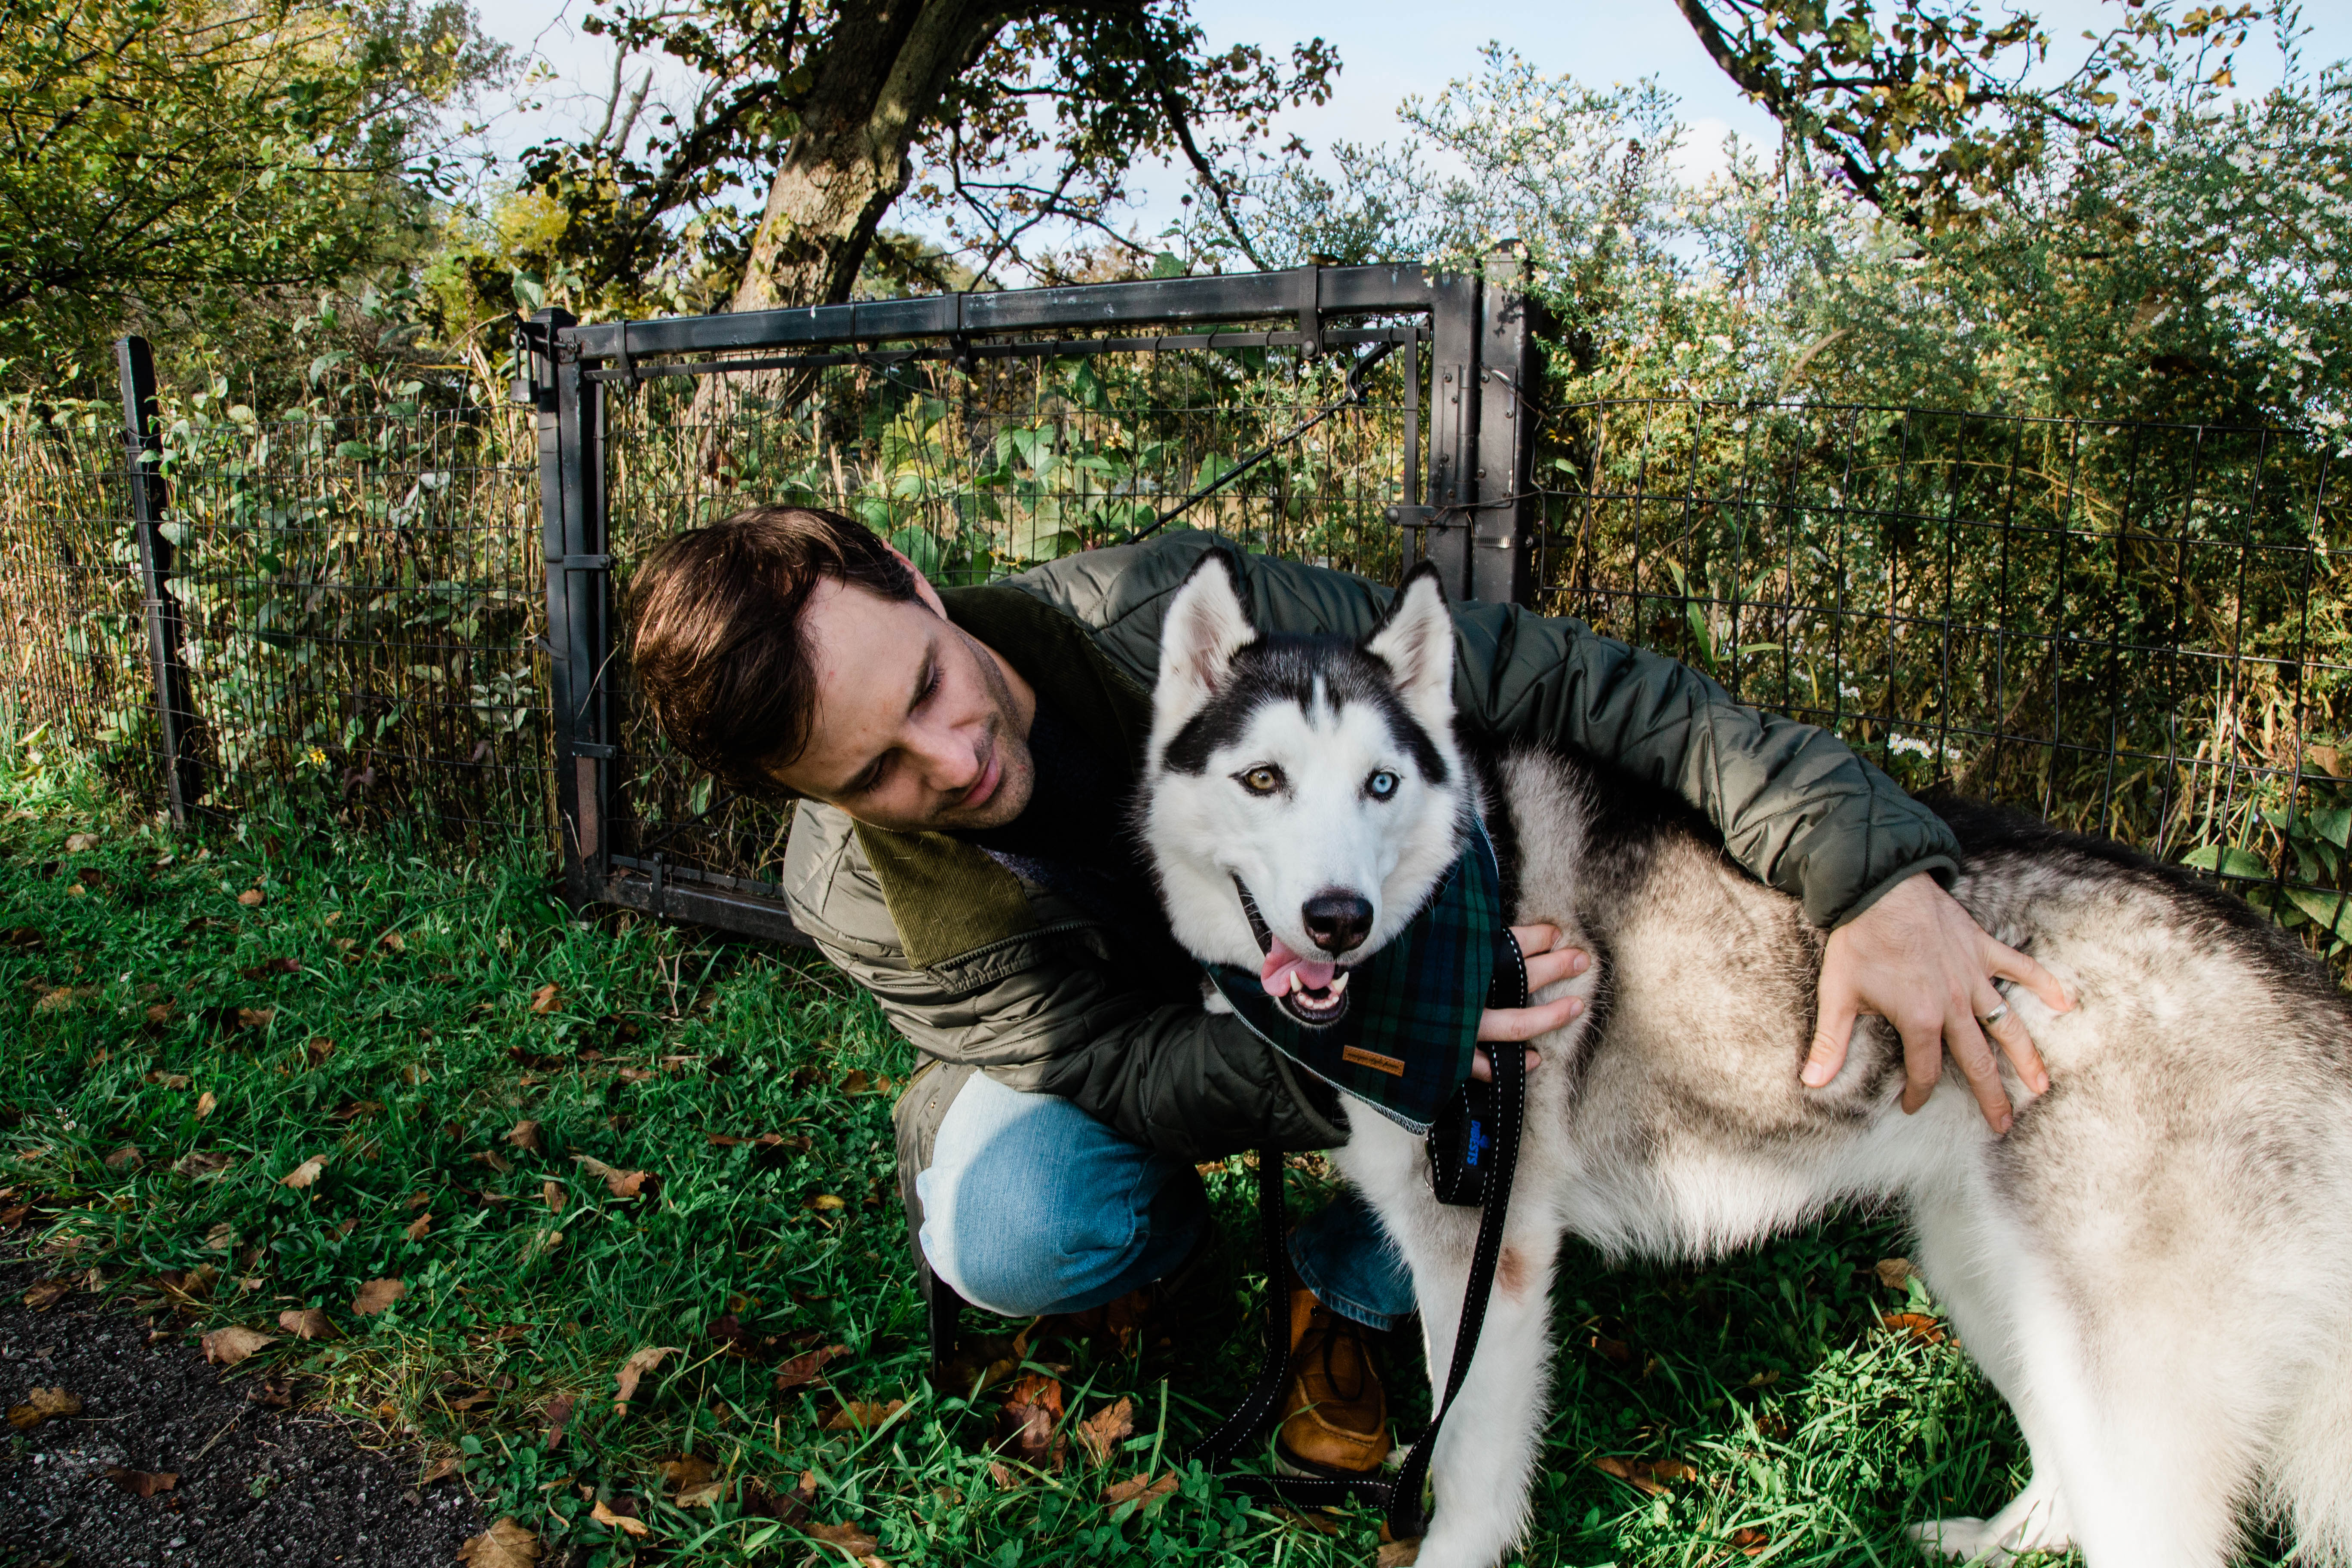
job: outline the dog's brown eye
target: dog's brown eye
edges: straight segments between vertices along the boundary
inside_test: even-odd
[[[1261,765],[1245,771],[1238,776],[1244,788],[1257,795],[1269,795],[1282,788],[1284,778],[1279,769],[1267,765]]]

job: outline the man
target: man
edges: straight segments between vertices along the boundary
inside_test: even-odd
[[[928,1058],[897,1106],[902,1187],[929,1268],[971,1303],[1011,1316],[1087,1310],[1170,1276],[1205,1236],[1205,1205],[1193,1163],[1255,1146],[1330,1148],[1348,1135],[1337,1097],[1232,1019],[1202,1011],[1197,973],[1169,937],[1126,816],[1147,731],[1161,615],[1212,536],[1190,532],[1075,556],[988,587],[936,590],[863,525],[815,508],[756,507],[657,546],[634,578],[637,687],[672,743],[730,782],[799,796],[782,877],[795,920]],[[1993,984],[2004,977],[2068,1006],[2051,976],[1981,931],[1938,885],[1956,870],[1957,846],[1943,824],[1823,731],[1758,714],[1689,668],[1513,605],[1457,605],[1457,706],[1474,734],[1570,744],[1677,794],[1712,820],[1743,868],[1795,896],[1828,937],[1808,1085],[1832,1079],[1859,1012],[1887,1016],[1906,1043],[1906,1110],[1925,1102],[1950,1050],[1996,1131],[2012,1111],[1985,1028],[2032,1093],[2048,1087],[2041,1061]],[[1370,1471],[1390,1450],[1384,1400],[1360,1339],[1413,1310],[1410,1285],[1366,1207],[1343,1196],[1292,1235],[1294,1384],[1278,1441],[1287,1463],[1332,1474]],[[1262,628],[1361,637],[1379,622],[1389,591],[1339,572],[1244,556],[1244,584]],[[1578,1002],[1486,1012],[1480,1040],[1525,1042],[1567,1022]],[[1550,927],[1516,930],[1537,990],[1587,966]]]

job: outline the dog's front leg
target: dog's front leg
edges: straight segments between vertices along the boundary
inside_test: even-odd
[[[1552,1364],[1549,1289],[1559,1247],[1559,1221],[1532,1195],[1522,1170],[1475,1357],[1431,1458],[1433,1513],[1416,1562],[1424,1568],[1493,1568],[1526,1528],[1531,1476],[1538,1454]],[[1476,1209],[1440,1205],[1430,1192],[1419,1142],[1376,1118],[1366,1117],[1338,1160],[1370,1203],[1410,1269],[1424,1334],[1433,1407],[1442,1399],[1458,1329],[1479,1220]]]
[[[1528,1521],[1529,1485],[1538,1457],[1553,1356],[1549,1292],[1559,1244],[1555,1226],[1522,1222],[1515,1205],[1473,1362],[1451,1414],[1439,1433],[1430,1468],[1433,1502],[1430,1527],[1417,1561],[1424,1568],[1492,1568],[1518,1540]],[[1424,1327],[1434,1404],[1444,1396],[1444,1383],[1453,1360],[1468,1272],[1468,1248],[1426,1278],[1416,1264],[1414,1277]]]

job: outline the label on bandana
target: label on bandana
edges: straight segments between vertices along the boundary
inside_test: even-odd
[[[1347,1012],[1336,1023],[1320,1028],[1302,1024],[1265,991],[1259,972],[1229,965],[1205,965],[1212,982],[1252,1030],[1301,1067],[1416,1134],[1424,1133],[1459,1087],[1470,1078],[1478,1022],[1507,942],[1496,858],[1482,826],[1474,824],[1469,846],[1409,925],[1372,957],[1349,971]]]

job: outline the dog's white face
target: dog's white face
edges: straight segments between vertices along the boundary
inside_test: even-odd
[[[1299,1022],[1328,1026],[1346,1014],[1348,967],[1379,951],[1411,918],[1458,855],[1470,786],[1453,731],[1454,629],[1433,572],[1412,575],[1381,628],[1360,646],[1335,637],[1260,637],[1238,595],[1228,556],[1207,554],[1172,603],[1163,634],[1142,805],[1142,828],[1176,939],[1198,959],[1259,970],[1264,984]]]

